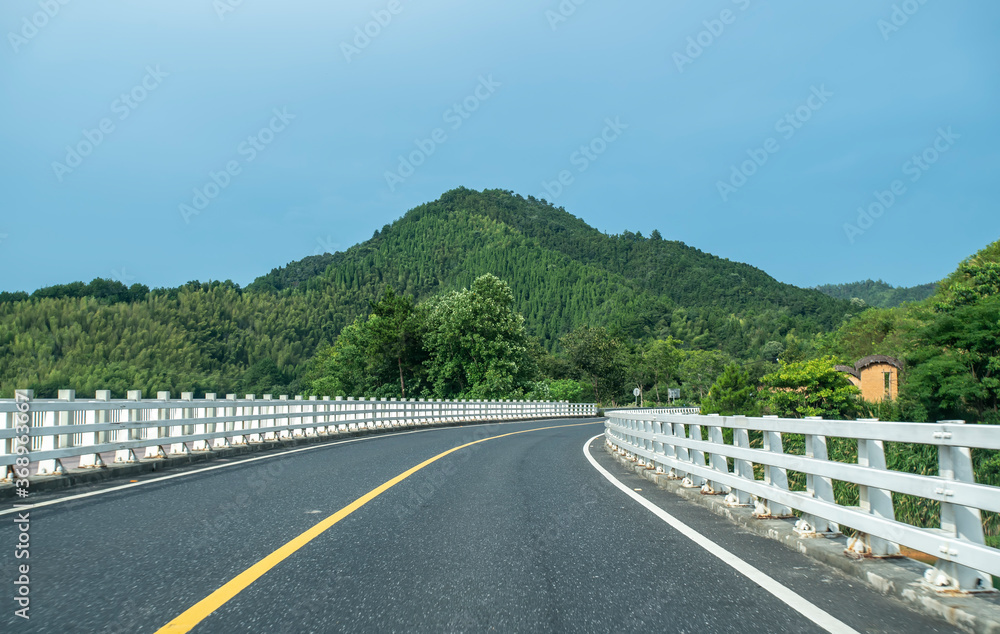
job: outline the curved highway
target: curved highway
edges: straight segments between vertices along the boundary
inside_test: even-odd
[[[0,620],[3,632],[306,632],[907,632],[952,631],[781,545],[743,531],[703,509],[665,493],[617,466],[603,449],[602,422],[573,419],[424,430],[367,437],[144,476],[127,489],[124,481],[31,497],[38,506],[30,510],[31,619],[16,618],[12,599]],[[4,583],[15,578],[13,547],[18,537],[8,505],[0,517]]]

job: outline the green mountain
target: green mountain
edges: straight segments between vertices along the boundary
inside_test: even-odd
[[[560,336],[580,324],[615,326],[634,337],[673,335],[695,347],[724,349],[740,357],[772,338],[781,338],[790,333],[807,334],[834,328],[850,310],[848,302],[834,301],[820,293],[777,282],[759,269],[713,256],[679,242],[663,240],[657,230],[648,239],[637,233],[608,236],[571,214],[548,203],[502,190],[473,191],[461,188],[417,208],[375,234],[374,238],[343,253],[303,259],[257,279],[247,290],[270,292],[285,297],[303,293],[327,293],[334,289],[344,297],[344,306],[360,306],[374,300],[386,284],[419,300],[439,292],[465,287],[481,274],[492,272],[512,284],[518,309],[526,316],[529,331],[551,350]]]
[[[869,279],[861,282],[838,284],[828,284],[815,287],[815,289],[825,294],[838,299],[849,300],[856,298],[863,300],[867,305],[882,308],[890,308],[898,306],[904,302],[919,302],[931,296],[937,288],[936,282],[912,287],[894,287],[881,280],[873,281]]]
[[[414,209],[366,241],[340,253],[310,257],[275,270],[243,289],[230,282],[190,283],[174,289],[117,288],[91,295],[101,284],[70,284],[28,297],[13,293],[0,303],[0,394],[9,395],[15,387],[34,387],[41,397],[68,386],[88,395],[95,389],[158,391],[250,391],[263,384],[284,384],[293,392],[311,357],[390,288],[421,300],[442,292],[468,287],[477,276],[490,272],[507,281],[515,293],[515,308],[525,316],[527,331],[551,351],[557,351],[559,338],[579,325],[608,326],[634,339],[674,336],[690,348],[721,350],[738,358],[756,358],[767,341],[782,341],[787,347],[838,326],[850,310],[850,303],[778,282],[755,267],[722,259],[653,233],[647,238],[636,232],[608,236],[552,204],[500,190],[477,192],[461,188]]]

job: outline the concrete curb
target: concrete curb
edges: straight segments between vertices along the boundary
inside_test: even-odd
[[[328,443],[351,438],[386,433],[436,428],[472,426],[588,417],[561,416],[499,421],[457,421],[424,425],[387,427],[304,437],[298,437],[233,446],[228,448],[195,452],[185,455],[172,455],[165,458],[143,459],[134,463],[113,463],[104,467],[71,469],[65,475],[32,475],[29,479],[29,493],[48,492],[85,484],[90,484],[170,469],[212,460],[287,449],[303,445]],[[14,484],[2,483],[0,487],[0,501],[17,497]],[[23,503],[30,504],[30,498]]]
[[[678,480],[670,479],[613,451],[605,443],[604,448],[622,465],[660,487],[689,501],[698,504],[756,534],[772,539],[861,581],[882,594],[898,599],[917,611],[942,619],[964,631],[974,634],[1000,634],[1000,593],[955,595],[939,594],[923,585],[923,573],[930,566],[909,558],[877,559],[854,559],[843,554],[848,545],[846,537],[834,538],[801,539],[792,531],[795,519],[777,519],[765,520],[752,517],[752,508],[725,506],[724,496],[702,495],[699,488],[683,488]]]

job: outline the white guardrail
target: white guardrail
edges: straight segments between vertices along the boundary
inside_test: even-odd
[[[705,494],[725,494],[728,506],[753,506],[756,518],[792,517],[792,509],[802,513],[794,528],[801,537],[838,536],[841,524],[859,532],[848,548],[854,555],[891,556],[898,554],[900,545],[938,557],[938,563],[925,574],[926,582],[941,590],[983,591],[993,588],[990,574],[1000,576],[1000,550],[985,545],[981,511],[1000,512],[1000,488],[975,483],[970,449],[1000,450],[1000,425],[965,425],[963,421],[924,423],[825,420],[817,418],[793,419],[663,413],[635,410],[607,412],[606,441],[611,449],[671,478],[683,479],[682,486],[700,487]],[[886,469],[884,442],[932,445],[938,449],[939,476],[920,475]],[[941,528],[921,528],[895,520],[891,491],[911,495],[940,504]],[[828,460],[827,441],[829,437],[858,440],[858,464],[850,464]],[[858,484],[860,491],[860,507],[850,507],[835,503],[832,480]],[[782,434],[804,434],[805,456],[783,453]],[[787,475],[788,470],[806,474],[806,491],[789,491]],[[750,433],[760,432],[763,448],[750,448]],[[724,442],[723,429],[732,430],[732,445]],[[755,479],[754,464],[762,467],[763,480]]]
[[[218,400],[214,393],[195,400],[192,393],[183,393],[180,399],[170,399],[170,392],[159,392],[156,399],[141,399],[141,391],[129,391],[125,400],[112,400],[108,390],[98,391],[94,400],[76,399],[74,390],[59,390],[59,399],[34,399],[30,390],[18,390],[16,399],[0,399],[0,480],[9,480],[18,456],[17,445],[28,445],[30,462],[36,475],[65,472],[61,460],[78,456],[81,467],[104,467],[101,453],[115,452],[114,462],[139,462],[138,450],[144,450],[143,458],[156,458],[295,437],[331,436],[369,429],[400,428],[460,422],[517,420],[556,417],[596,416],[596,405],[564,402],[388,399],[294,397],[291,401],[287,396],[237,399],[235,393]],[[31,430],[24,439],[24,424]]]

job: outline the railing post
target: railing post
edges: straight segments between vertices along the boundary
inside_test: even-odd
[[[180,442],[171,443],[170,452],[173,455],[188,455],[190,451],[186,443],[183,439],[193,431],[193,425],[189,424],[184,424],[171,427],[170,437],[175,439],[180,438]],[[186,420],[193,418],[193,408],[189,407],[183,407],[180,412],[181,419]],[[193,392],[181,392],[181,400],[189,402],[193,401]]]
[[[156,409],[156,418],[151,420],[147,419],[147,423],[155,420],[158,424],[155,426],[145,427],[146,437],[144,440],[158,440],[167,437],[169,427],[162,426],[162,421],[169,419],[170,413],[170,409],[161,407]],[[165,457],[165,450],[158,444],[145,448],[145,459]],[[157,391],[156,400],[170,400],[170,393],[167,391]]]
[[[792,517],[792,510],[787,506],[775,503],[767,499],[758,498],[755,503],[754,516],[763,519],[772,519]],[[764,464],[764,482],[770,486],[788,492],[787,469]],[[783,449],[781,433],[774,431],[763,431],[763,450],[775,454],[783,454]],[[775,415],[764,416],[765,419],[778,419]]]
[[[243,424],[244,430],[253,432],[246,435],[244,438],[247,443],[261,442],[263,439],[261,429],[263,426],[263,421],[258,419],[245,419]],[[251,403],[243,408],[243,415],[253,417],[262,414],[263,406],[259,405],[259,401],[256,398],[256,394],[247,394],[245,399]]]
[[[636,420],[636,433],[635,444],[643,450],[650,451],[652,447],[651,443],[647,443],[646,439],[639,436],[638,433],[643,432],[644,433],[650,431],[651,427],[648,423],[648,421],[640,421]],[[636,456],[639,464],[643,466],[647,469],[652,469],[653,467],[647,460],[646,458],[637,454]]]
[[[682,487],[687,488],[700,488],[707,483],[704,478],[694,473],[689,473],[682,481]],[[701,467],[706,467],[706,462],[704,452],[699,449],[690,449],[690,462],[694,465]],[[700,423],[688,424],[689,435],[690,439],[700,442],[702,441],[702,427]]]
[[[84,412],[86,422],[96,424],[106,424],[110,422],[111,412],[108,408],[99,410]],[[94,446],[108,442],[108,432],[91,432],[82,434],[81,446]],[[86,468],[105,467],[99,452],[80,455],[79,467]],[[106,402],[110,400],[110,390],[95,390],[95,401]]]
[[[669,428],[670,424],[655,419],[652,423],[652,431],[654,435],[652,443],[652,450],[655,456],[660,456],[660,459],[654,459],[654,464],[657,473],[663,473],[667,470],[664,467],[665,463],[661,460],[666,458],[668,445],[664,441],[665,432],[664,427]]]
[[[206,393],[204,397],[205,407],[196,409],[196,418],[203,419],[216,417],[216,408],[213,406],[217,395],[214,393]],[[200,435],[203,434],[214,433],[216,429],[216,423],[196,423],[194,429],[196,434]],[[193,448],[196,451],[211,451],[212,444],[210,439],[194,441]]]
[[[249,422],[245,418],[248,413],[252,415],[253,411],[252,406],[248,407],[245,403],[247,401],[252,401],[255,395],[251,394],[244,394],[244,398],[236,401],[238,402],[242,401],[244,402],[233,408],[237,413],[236,417],[233,422],[233,433],[231,440],[231,445],[244,445],[248,444],[248,436],[246,432],[249,426]]]
[[[860,509],[878,517],[894,521],[895,519],[891,494],[888,490],[859,485],[859,503]],[[860,533],[852,541],[846,552],[880,557],[895,556],[900,553],[899,546],[891,541]],[[883,440],[863,439],[858,439],[858,465],[864,467],[885,471],[886,467]],[[858,419],[859,422],[877,422],[877,419]]]
[[[344,406],[343,402],[344,398],[343,396],[335,396],[333,405],[334,411],[333,421],[334,423],[334,429],[338,434],[342,431],[341,426],[342,426],[341,421],[346,421],[346,415],[343,414]],[[344,430],[346,430],[346,424],[344,424]]]
[[[262,399],[263,403],[258,410],[260,414],[268,417],[260,420],[261,441],[274,441],[277,437],[274,428],[277,422],[275,417],[276,413],[272,394],[263,394]]]
[[[391,407],[388,397],[381,397],[377,399],[372,399],[378,401],[377,407],[378,411],[378,426],[383,429],[391,428],[390,414],[389,414]]]
[[[398,427],[399,423],[397,419],[398,407],[398,398],[389,398],[386,408],[383,413],[384,415],[384,424],[391,429]]]
[[[284,414],[285,415],[276,419],[277,427],[281,428],[284,427],[284,429],[277,429],[277,439],[282,440],[289,437],[291,432],[286,428],[290,423],[290,419],[288,415],[290,412],[290,407],[288,404],[288,395],[279,395],[278,399],[279,403],[277,404],[275,409],[276,413]]]
[[[117,408],[113,408],[109,407],[105,409],[100,409],[96,411],[95,422],[99,424],[113,424],[121,422],[116,415],[121,410]],[[114,432],[110,430],[96,433],[94,439],[95,444],[101,445],[112,443],[114,439]],[[95,401],[107,402],[111,401],[111,390],[95,390]],[[98,453],[96,457],[96,466],[106,466]]]
[[[114,442],[126,442],[132,440],[141,439],[145,437],[145,429],[134,429],[129,427],[122,430],[117,430],[113,432],[114,436]],[[131,463],[138,462],[139,459],[132,448],[116,450],[115,463]],[[133,408],[129,408],[125,414],[125,421],[119,421],[128,424],[134,424],[145,420],[144,410]],[[142,400],[142,390],[129,390],[126,394],[127,401],[138,402]]]
[[[295,404],[292,411],[301,415],[295,418],[291,424],[296,425],[305,424],[309,417],[300,416],[307,411],[303,402],[303,395],[295,395],[294,398]],[[306,428],[299,427],[293,430],[291,435],[294,437],[302,437],[306,435]]]
[[[713,451],[709,457],[711,468],[715,471],[726,474],[729,474],[728,462],[726,456]],[[724,440],[721,423],[715,424],[709,424],[709,442],[718,445],[724,445]],[[724,485],[709,480],[702,487],[702,493],[708,495],[721,495],[726,493]],[[710,414],[709,417],[721,421],[722,417],[717,414]],[[725,448],[720,448],[723,452]]]
[[[742,423],[743,427],[733,426],[733,441],[734,447],[750,449],[748,429],[746,427],[746,417],[741,415],[732,417]],[[730,488],[730,492],[726,499],[726,505],[731,506],[750,506],[752,496],[747,492],[734,488]],[[755,479],[751,462],[743,459],[734,459],[734,472],[738,477],[753,482]]]
[[[324,416],[316,415],[322,411],[324,407],[319,404],[317,395],[312,395],[307,398],[310,402],[308,406],[312,414],[310,418],[311,427],[306,430],[307,436],[318,436],[322,433],[325,433],[325,425],[320,423],[325,423]]]
[[[940,553],[952,556],[957,555],[963,543],[985,544],[981,510],[942,501],[940,505],[941,533],[948,540],[939,547]],[[926,581],[937,589],[968,591],[988,591],[992,589],[992,580],[989,574],[939,558],[935,566],[924,574]],[[939,468],[939,477],[947,481],[975,483],[970,448],[938,444]],[[942,497],[952,495],[948,482],[944,482],[935,493]],[[966,421],[958,420],[939,421],[939,425],[963,425]],[[946,431],[942,435],[950,437],[950,433]]]
[[[71,434],[61,434],[57,435],[46,435],[41,437],[40,450],[47,451],[72,446],[73,438]],[[56,426],[66,428],[73,424],[74,411],[66,409],[51,413],[44,417],[46,427]],[[38,461],[37,468],[37,474],[61,474],[66,473],[59,459],[47,459]],[[75,390],[58,390],[58,399],[69,403],[75,400]]]
[[[835,537],[840,535],[840,529],[838,524],[821,517],[803,512],[802,517],[796,522],[794,530],[801,537]],[[807,493],[812,497],[833,504],[835,500],[831,478],[807,474]],[[826,436],[806,433],[805,438],[805,453],[806,457],[818,460],[828,460],[828,450]],[[805,420],[822,420],[822,417],[806,417]]]
[[[676,445],[676,438],[686,439],[686,427],[683,423],[671,422],[666,425],[668,440],[668,444],[665,448],[666,455],[672,458],[677,462],[690,462],[690,455],[687,448]],[[667,474],[667,479],[683,479],[688,476],[688,472],[672,465]]]
[[[350,432],[357,428],[357,425],[353,422],[355,419],[355,397],[351,397],[349,396],[344,406],[344,419],[347,431]],[[353,424],[354,429],[351,428]]]
[[[229,432],[233,432],[235,428],[236,407],[235,406],[236,394],[231,393],[226,395],[226,401],[232,403],[224,408],[224,416],[227,420],[223,424],[223,429],[220,431]],[[215,444],[216,447],[226,448],[230,447],[234,438],[227,434],[216,439]]]

